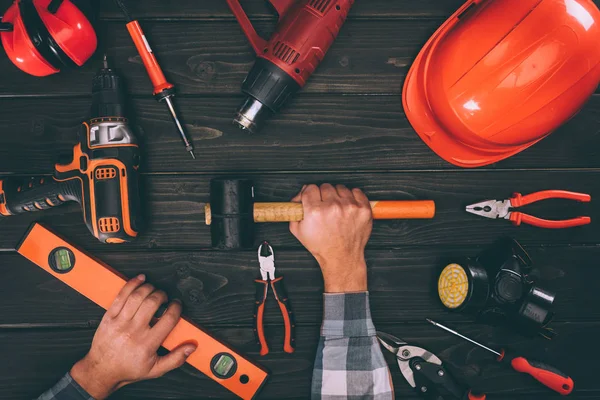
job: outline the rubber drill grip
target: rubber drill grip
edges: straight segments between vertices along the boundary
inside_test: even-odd
[[[157,95],[165,90],[173,88],[174,85],[168,82],[156,58],[138,21],[134,20],[126,25],[129,32],[140,55],[152,83],[154,89],[153,94]]]
[[[34,177],[27,179],[19,179],[11,178],[0,180],[0,215],[7,216],[46,210],[62,204],[70,200],[62,193],[62,184],[49,177]]]

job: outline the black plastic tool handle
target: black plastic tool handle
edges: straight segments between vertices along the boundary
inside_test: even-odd
[[[63,204],[68,201],[79,201],[79,195],[72,189],[71,184],[58,182],[50,177],[33,177],[28,179],[16,178],[9,178],[0,180],[0,215],[7,216],[46,210]]]

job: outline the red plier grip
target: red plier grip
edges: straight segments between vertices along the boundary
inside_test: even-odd
[[[547,191],[542,191],[523,196],[519,193],[514,193],[512,198],[510,200],[513,208],[519,207],[549,199],[564,199],[582,202],[590,202],[592,197],[588,194],[558,190],[545,190]]]
[[[271,286],[273,290],[275,297],[276,298],[283,317],[285,329],[284,344],[284,351],[287,353],[293,353],[295,350],[295,325],[294,316],[289,302],[289,298],[283,282],[283,277],[279,277],[272,281],[271,282]]]
[[[265,357],[269,352],[269,348],[265,337],[264,328],[264,310],[269,286],[267,281],[259,280],[255,280],[256,290],[254,318],[254,330],[257,341],[260,346],[260,355]]]
[[[516,208],[534,203],[540,201],[550,199],[564,199],[582,202],[590,202],[592,197],[588,194],[558,190],[547,190],[538,192],[523,196],[519,193],[515,193],[510,200],[512,207]],[[538,227],[552,229],[557,229],[568,228],[586,225],[591,223],[591,217],[581,217],[565,220],[548,220],[539,218],[520,212],[511,212],[510,219],[516,227],[522,224],[522,223]]]
[[[272,289],[281,311],[284,323],[285,329],[284,343],[283,348],[286,353],[293,353],[295,350],[295,322],[294,317],[286,290],[283,284],[283,277],[279,277],[269,283]],[[258,279],[255,280],[256,290],[254,320],[254,330],[257,341],[260,346],[260,355],[264,356],[269,353],[269,349],[264,330],[264,315],[265,305],[268,294],[269,282]]]
[[[591,223],[591,217],[581,217],[565,220],[548,220],[539,218],[519,212],[512,212],[510,216],[510,222],[511,220],[516,227],[522,224],[522,223],[537,227],[551,229],[557,229],[568,228],[586,225]]]

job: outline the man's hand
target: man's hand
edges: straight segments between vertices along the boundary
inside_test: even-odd
[[[174,350],[164,357],[158,357],[157,351],[161,344],[179,321],[181,312],[181,303],[172,301],[158,322],[151,327],[151,322],[159,307],[168,301],[166,293],[155,289],[151,284],[144,284],[145,276],[141,274],[126,284],[104,316],[94,337],[89,353],[72,368],[71,375],[90,395],[97,399],[103,399],[119,388],[133,382],[160,377],[167,372],[183,365],[188,356],[196,350],[196,344],[186,344]]]
[[[315,185],[305,186],[302,190],[292,201],[302,202],[304,211],[304,220],[300,222],[290,222],[290,232],[309,250],[319,263],[323,274],[326,293],[339,293],[367,291],[367,278],[364,250],[372,230],[372,211],[366,195],[359,189],[350,190],[342,185],[333,186],[329,184],[323,184],[320,188]]]

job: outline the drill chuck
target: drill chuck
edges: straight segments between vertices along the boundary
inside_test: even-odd
[[[108,67],[105,63],[104,68],[100,69],[93,79],[92,90],[92,105],[90,115],[91,119],[110,117],[125,117],[125,92],[123,82],[113,69]]]

